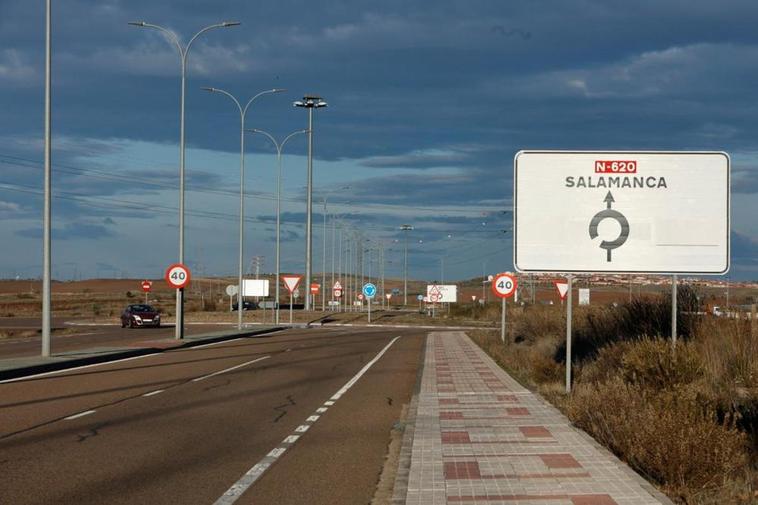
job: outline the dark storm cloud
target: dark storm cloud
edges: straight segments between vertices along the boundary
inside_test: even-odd
[[[305,93],[320,93],[330,104],[315,114],[315,156],[322,160],[353,161],[362,179],[351,182],[353,196],[369,206],[350,218],[358,225],[392,228],[415,208],[440,207],[439,217],[417,216],[437,232],[475,224],[455,221],[443,208],[462,205],[473,209],[510,206],[513,153],[525,148],[718,150],[752,153],[757,136],[754,82],[758,81],[758,4],[752,0],[710,1],[535,0],[530,2],[458,1],[326,1],[285,0],[261,5],[238,0],[197,2],[132,0],[72,1],[54,4],[54,154],[57,215],[74,220],[78,216],[100,217],[110,198],[113,218],[150,217],[151,212],[129,203],[138,195],[153,196],[176,185],[175,170],[125,159],[118,142],[135,141],[175,145],[178,138],[178,54],[159,32],[127,26],[127,21],[143,19],[177,31],[184,41],[201,27],[227,18],[242,21],[241,27],[213,31],[198,39],[190,54],[187,87],[187,145],[234,153],[238,148],[238,115],[230,101],[198,90],[204,84],[224,88],[244,99],[263,89],[286,86],[288,93],[256,101],[249,124],[280,136],[306,125],[306,114],[290,104]],[[38,3],[8,0],[0,2],[0,169],[0,184],[16,185],[22,192],[0,191],[0,213],[17,217],[39,215],[41,163],[44,8]],[[758,171],[740,157],[733,164],[734,193],[758,193]],[[188,171],[188,189],[227,190],[213,166]],[[301,138],[288,145],[288,154],[304,154],[305,142]],[[261,141],[249,141],[250,151],[271,153],[271,147]],[[305,217],[294,214],[285,219],[302,224]],[[107,167],[96,160],[105,158],[118,160]]]
[[[86,223],[71,223],[59,228],[52,228],[52,235],[55,240],[71,240],[80,239],[92,240],[115,236],[113,230],[100,224]],[[16,235],[20,237],[33,238],[42,238],[42,228],[31,228],[16,231]]]

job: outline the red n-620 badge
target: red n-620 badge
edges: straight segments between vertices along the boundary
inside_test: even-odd
[[[632,160],[597,160],[595,163],[595,173],[637,173],[637,162]]]

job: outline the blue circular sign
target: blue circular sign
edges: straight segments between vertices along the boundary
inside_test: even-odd
[[[377,290],[376,286],[372,283],[367,283],[363,286],[362,291],[365,297],[370,298],[374,298],[376,294]]]

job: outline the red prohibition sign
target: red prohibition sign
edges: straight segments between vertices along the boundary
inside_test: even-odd
[[[172,288],[179,289],[186,287],[190,280],[190,271],[185,265],[178,263],[169,266],[167,269],[164,277],[166,281]]]
[[[501,273],[496,275],[492,282],[492,290],[495,295],[501,298],[508,298],[514,295],[517,287],[517,281],[514,275],[505,273]]]

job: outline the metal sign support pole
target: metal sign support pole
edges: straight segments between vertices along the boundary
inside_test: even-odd
[[[566,336],[566,393],[571,393],[571,372],[572,367],[571,363],[572,343],[572,291],[573,277],[570,273],[567,277],[568,281],[567,304],[566,319],[567,317]]]
[[[672,347],[676,348],[677,338],[677,311],[678,307],[677,296],[677,276],[675,273],[672,277],[672,306],[671,325]]]
[[[501,321],[501,340],[503,344],[505,343],[506,325],[506,298],[502,298]]]
[[[291,291],[290,294],[290,298],[289,317],[289,322],[291,326],[293,322],[293,295]]]
[[[371,323],[371,298],[368,298],[368,323]]]

